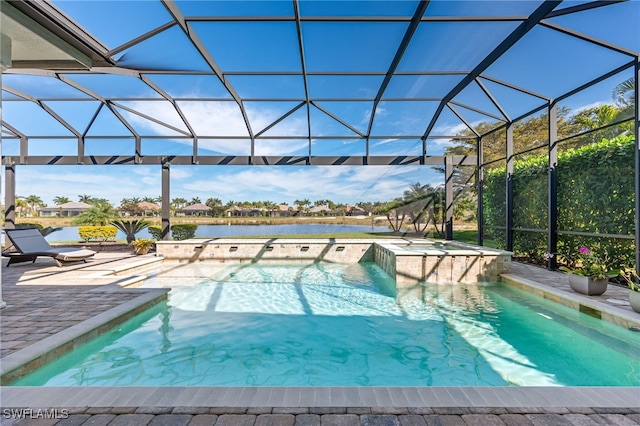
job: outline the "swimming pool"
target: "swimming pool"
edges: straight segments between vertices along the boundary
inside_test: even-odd
[[[395,300],[393,280],[374,263],[352,264],[206,264],[177,265],[145,282],[145,286],[172,286],[168,301],[151,309],[71,353],[17,381],[12,385],[59,386],[510,386],[637,386],[640,381],[640,345],[637,333],[598,320],[505,285],[494,283],[439,285],[427,284],[423,300]]]

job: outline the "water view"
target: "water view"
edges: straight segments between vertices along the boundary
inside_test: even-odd
[[[199,238],[205,238],[209,237],[213,238],[256,235],[290,235],[301,234],[346,233],[364,232],[365,233],[378,233],[389,232],[390,228],[386,226],[356,225],[326,224],[280,224],[278,225],[198,225],[195,236]],[[46,240],[50,242],[75,241],[79,241],[78,226],[68,226],[47,236]],[[149,233],[146,229],[135,235],[139,238],[151,238]],[[126,236],[123,232],[119,231],[116,237],[117,240],[125,240]]]

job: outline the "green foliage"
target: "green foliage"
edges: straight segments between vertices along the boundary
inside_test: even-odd
[[[177,240],[182,240],[189,239],[195,237],[195,233],[198,225],[192,224],[177,224],[171,226],[171,233],[172,239]]]
[[[162,228],[159,226],[152,225],[147,228],[147,229],[152,238],[156,240],[161,240],[162,238]]]
[[[127,239],[127,243],[130,243],[135,240],[135,234],[147,228],[150,224],[149,222],[143,219],[138,219],[134,220],[117,220],[112,222],[112,224],[125,233]]]
[[[118,230],[115,226],[81,226],[78,230],[80,237],[82,241],[102,241],[115,240]]]
[[[96,201],[89,209],[77,216],[71,223],[75,225],[105,225],[110,222],[111,218],[115,212],[112,205],[107,202],[101,201]]]
[[[560,230],[605,234],[634,235],[634,136],[620,136],[609,140],[605,140],[575,149],[568,149],[558,154],[558,222]],[[548,182],[547,155],[539,155],[514,162],[514,227],[547,229],[547,190]],[[570,267],[574,255],[583,246],[599,253],[606,253],[614,260],[613,269],[620,269],[626,264],[634,264],[633,240],[560,234],[558,238],[558,261]],[[505,207],[505,187],[506,171],[503,166],[487,171],[485,178],[484,203],[486,224],[490,226],[504,226],[506,214]],[[546,251],[546,234],[531,232],[514,232],[514,253],[518,255],[540,260]],[[496,239],[504,238],[504,231],[492,231]]]

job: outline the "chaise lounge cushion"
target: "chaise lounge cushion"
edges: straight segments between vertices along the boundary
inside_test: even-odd
[[[21,229],[5,230],[6,235],[16,250],[12,252],[4,251],[2,255],[10,258],[8,264],[30,261],[34,262],[38,256],[52,257],[60,267],[63,262],[87,261],[86,259],[95,255],[95,251],[85,249],[65,248],[54,248],[49,245],[38,229],[32,228],[30,229]]]

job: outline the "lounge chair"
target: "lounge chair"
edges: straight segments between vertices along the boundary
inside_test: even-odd
[[[8,266],[15,263],[31,261],[33,263],[40,256],[53,258],[59,267],[66,263],[72,262],[85,261],[96,254],[94,251],[85,249],[65,248],[54,248],[49,245],[38,229],[34,228],[28,229],[5,229],[6,236],[11,243],[9,248],[13,247],[15,251],[3,251],[2,255],[9,258]]]

